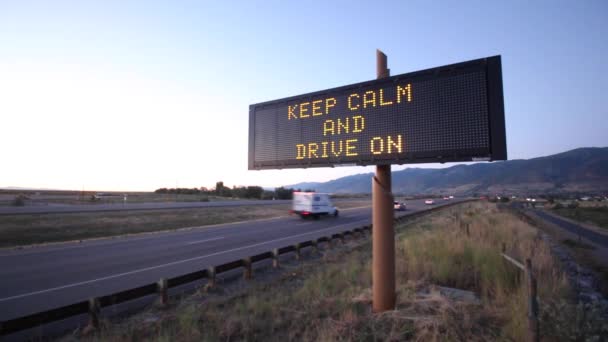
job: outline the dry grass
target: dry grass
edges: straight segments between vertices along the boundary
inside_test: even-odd
[[[247,290],[236,295],[198,294],[182,302],[173,311],[150,311],[116,327],[107,327],[88,339],[97,340],[132,341],[146,340],[169,341],[265,340],[282,341],[392,341],[403,340],[426,341],[447,341],[526,340],[526,295],[519,271],[499,257],[500,246],[505,242],[509,254],[520,260],[531,258],[538,276],[539,294],[545,311],[565,304],[569,308],[567,280],[556,265],[547,246],[537,237],[536,230],[510,214],[497,210],[495,204],[475,203],[456,206],[400,226],[397,241],[397,310],[378,314],[371,313],[371,245],[368,240],[340,250],[326,251],[321,259],[307,262],[299,266],[286,267],[279,279],[269,283],[253,281]],[[545,340],[560,340],[560,330],[556,325],[570,324],[558,314],[544,314],[541,328]],[[474,291],[480,298],[479,302],[457,300],[447,297],[437,290],[436,284]],[[583,330],[575,338],[586,338],[597,332]],[[460,226],[461,222],[469,225],[469,237]],[[159,319],[146,321],[145,316]]]
[[[4,247],[96,238],[168,230],[183,228],[282,216],[288,214],[289,204],[280,205],[254,206],[167,210],[145,211],[130,211],[91,213],[62,214],[24,215],[10,215],[0,216],[0,247]]]
[[[536,229],[508,213],[499,211],[494,205],[477,203],[448,211],[416,225],[398,245],[398,251],[406,262],[398,264],[400,274],[404,274],[409,279],[418,279],[447,286],[474,291],[481,296],[488,317],[498,317],[502,323],[495,327],[501,332],[492,338],[500,337],[516,340],[525,339],[526,315],[526,293],[522,283],[522,272],[502,259],[499,253],[504,242],[506,246],[506,253],[518,260],[522,261],[528,258],[533,261],[533,268],[538,278],[540,298],[565,298],[568,294],[567,279],[553,259],[549,246],[540,239]],[[469,228],[469,237],[466,232],[467,224]]]

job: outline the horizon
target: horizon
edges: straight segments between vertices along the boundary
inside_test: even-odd
[[[383,6],[341,2],[334,3],[312,2],[306,6],[279,3],[209,4],[163,4],[108,2],[97,4],[62,1],[52,3],[7,3],[0,5],[0,74],[1,111],[5,129],[0,138],[4,165],[0,185],[44,189],[102,189],[106,191],[151,191],[163,187],[176,188],[211,187],[219,180],[230,186],[257,185],[268,188],[304,182],[325,182],[352,175],[370,173],[374,167],[350,167],[247,171],[248,105],[375,79],[375,51],[378,47],[388,55],[388,67],[394,75],[495,55],[502,58],[508,160],[537,158],[589,146],[608,146],[608,111],[600,100],[608,88],[608,47],[600,43],[608,33],[605,15],[608,3],[601,1],[476,4],[469,1],[447,11],[442,4],[386,2]],[[408,168],[439,169],[467,163],[393,165],[393,172]],[[306,24],[314,17],[316,25]]]
[[[76,191],[93,192],[107,191],[110,192],[153,192],[158,189],[165,188],[171,189],[173,187],[167,186],[162,186],[147,190],[139,190],[119,189],[115,190],[99,189],[69,189],[47,188],[39,188],[24,186],[6,185],[8,186],[0,186],[0,190],[15,191],[23,190],[24,191],[61,191],[78,192]],[[346,177],[370,174],[374,171],[365,172],[355,173],[336,178],[321,182],[315,181],[305,181],[296,183],[267,186],[262,186],[265,190],[292,186],[304,183],[327,183]],[[409,166],[399,170],[393,170],[396,171],[403,171],[409,169],[414,169],[435,170],[444,169],[456,166],[470,166],[478,164],[483,164],[488,162],[460,162],[456,163],[444,163],[445,167],[411,167]],[[492,164],[497,163],[502,163],[519,160],[528,160],[552,156],[570,152],[581,149],[603,149],[608,148],[608,146],[589,146],[587,147],[579,147],[549,155],[546,155],[523,159],[512,159],[501,161],[493,161]],[[257,184],[224,184],[228,187],[261,186]],[[186,186],[179,188],[190,189],[194,188],[199,189],[203,186]],[[419,164],[411,164],[414,165],[421,165]],[[213,187],[206,187],[210,189]],[[220,182],[221,180],[216,181]]]

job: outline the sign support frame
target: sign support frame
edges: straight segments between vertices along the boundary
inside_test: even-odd
[[[372,179],[372,223],[373,227],[372,234],[372,291],[373,295],[372,306],[373,312],[381,312],[389,310],[394,310],[396,298],[395,283],[395,252],[394,229],[394,197],[392,193],[391,174],[391,164],[386,164],[376,165],[375,175]],[[381,50],[376,50],[376,63],[377,79],[385,78],[390,76],[390,71],[387,67],[387,57]]]

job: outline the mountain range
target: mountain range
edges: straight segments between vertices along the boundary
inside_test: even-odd
[[[446,168],[437,169],[410,168],[392,172],[392,193],[405,195],[428,194],[450,194],[457,195],[488,194],[518,195],[525,194],[594,193],[608,193],[608,147],[588,147],[576,149],[553,155],[524,160],[514,160],[466,165],[461,164]],[[348,176],[325,182],[306,182],[285,186],[297,189],[313,189],[320,192],[339,193],[370,193],[372,172]]]

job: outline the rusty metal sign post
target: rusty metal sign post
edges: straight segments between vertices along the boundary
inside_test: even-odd
[[[372,212],[373,234],[372,238],[373,244],[372,269],[373,312],[380,312],[394,309],[396,300],[395,283],[395,252],[394,229],[394,198],[392,194],[391,175],[391,164],[386,165],[377,165],[375,175],[372,180]],[[387,67],[387,57],[381,50],[376,50],[377,72],[377,79],[385,78],[390,76],[390,71]]]

